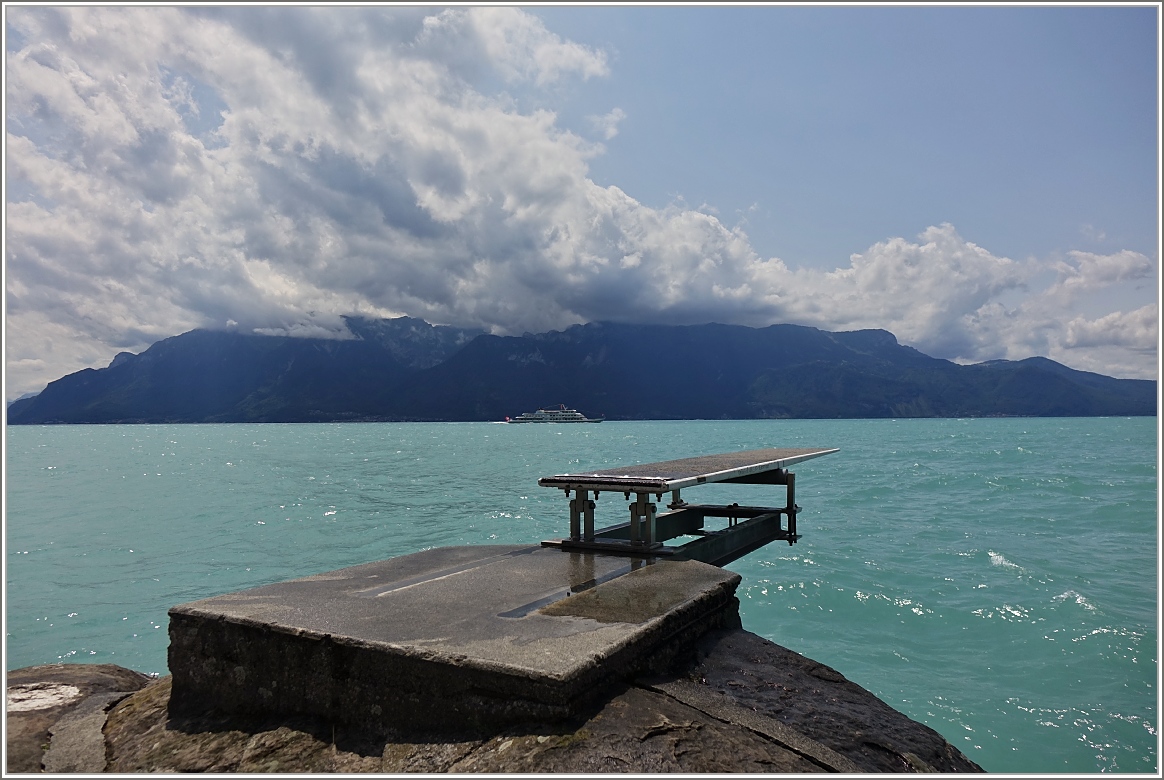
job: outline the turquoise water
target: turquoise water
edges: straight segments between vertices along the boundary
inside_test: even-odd
[[[570,470],[769,446],[837,446],[842,452],[797,466],[800,543],[769,545],[729,566],[744,577],[739,591],[745,628],[836,668],[901,711],[931,726],[989,771],[1006,772],[1156,772],[1158,763],[1157,612],[1157,431],[1155,418],[1089,419],[608,422],[600,425],[408,424],[111,426],[12,427],[7,429],[6,668],[53,662],[110,662],[147,672],[166,673],[167,608],[202,597],[443,545],[533,542],[565,533],[568,509],[562,492],[537,487],[537,477]],[[782,503],[783,488],[711,485],[683,495],[689,500]],[[600,524],[622,521],[623,497],[603,494],[597,512]]]

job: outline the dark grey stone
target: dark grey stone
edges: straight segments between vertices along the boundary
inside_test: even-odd
[[[53,739],[50,735],[60,721],[85,705],[89,698],[113,694],[123,695],[140,689],[150,681],[149,676],[111,664],[69,664],[42,665],[7,671],[6,688],[11,702],[15,693],[17,699],[27,697],[21,695],[36,691],[61,693],[65,695],[44,697],[38,702],[25,701],[23,706],[9,707],[6,713],[6,773],[34,773],[43,771],[46,752],[51,749]]]
[[[59,719],[50,730],[51,743],[44,755],[42,763],[45,772],[54,774],[71,773],[98,773],[104,771],[106,762],[103,728],[106,721],[106,711],[113,704],[129,695],[128,693],[107,693],[88,696],[73,710]]]

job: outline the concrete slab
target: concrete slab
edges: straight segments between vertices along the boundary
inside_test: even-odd
[[[711,628],[739,622],[734,592],[740,576],[696,561],[671,561],[563,551],[533,546],[484,546],[441,548],[180,605],[170,610],[171,711],[177,714],[213,709],[259,715],[311,714],[366,725],[378,722],[399,728],[448,729],[565,718],[575,714],[607,686],[663,664]]]

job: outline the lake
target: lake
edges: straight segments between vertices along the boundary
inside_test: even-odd
[[[492,423],[273,424],[7,427],[6,668],[63,661],[113,663],[146,672],[166,674],[167,609],[177,603],[444,545],[534,542],[568,533],[567,500],[561,491],[537,487],[537,477],[576,470],[762,447],[840,447],[839,453],[796,465],[799,544],[773,543],[727,566],[743,577],[738,593],[745,628],[835,668],[904,713],[932,727],[984,768],[997,772],[1157,772],[1158,758],[1157,624],[1158,616],[1157,427],[1155,418],[673,421],[518,426]],[[783,487],[709,485],[683,493],[688,501],[783,504]],[[621,495],[603,494],[596,511],[599,526],[621,521],[626,510]]]

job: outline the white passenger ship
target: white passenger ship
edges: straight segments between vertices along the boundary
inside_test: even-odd
[[[527,412],[515,418],[506,417],[506,423],[600,423],[605,418],[587,418],[576,410],[567,408],[561,404],[558,409],[540,409],[535,412]]]

